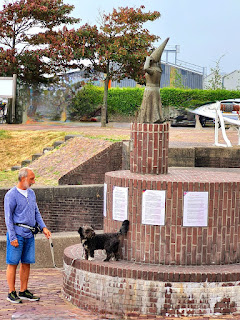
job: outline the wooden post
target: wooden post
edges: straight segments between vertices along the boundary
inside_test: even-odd
[[[16,95],[17,79],[17,75],[15,74],[13,74],[13,78],[12,91],[12,110],[11,119],[11,123],[14,123],[16,119]]]

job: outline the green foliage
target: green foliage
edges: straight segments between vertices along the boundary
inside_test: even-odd
[[[0,130],[0,139],[6,139],[10,138],[10,135],[8,131],[4,130]]]
[[[49,62],[54,55],[53,50],[49,50],[48,43],[56,43],[54,29],[66,24],[73,24],[79,22],[79,20],[69,16],[74,7],[63,3],[63,0],[14,0],[12,1],[5,1],[2,10],[0,9],[0,73],[1,76],[11,76],[15,73],[26,83],[33,83],[46,82],[45,74],[51,74],[59,72],[59,66]],[[38,47],[43,44],[42,48]]]
[[[195,107],[203,104],[207,102],[228,99],[239,98],[239,91],[217,90],[210,90],[190,89],[162,88],[160,91],[163,106],[173,106],[177,108],[186,107],[184,108],[191,107]]]
[[[194,108],[208,102],[227,99],[232,99],[240,97],[239,91],[217,90],[184,89],[174,88],[162,88],[160,91],[161,98],[163,106],[171,106],[177,108]],[[108,113],[111,114],[130,115],[134,115],[137,109],[141,105],[144,89],[145,88],[110,88],[108,96]],[[75,114],[76,118],[80,118],[84,115],[88,115],[99,107],[101,106],[103,94],[103,88],[88,85],[78,92],[72,102],[71,109]]]
[[[94,86],[88,84],[78,91],[72,101],[69,107],[69,111],[71,115],[72,118],[77,119],[81,119],[81,118],[86,116],[87,117],[91,116],[94,111],[101,106],[103,99],[103,92],[104,94],[103,88]]]
[[[102,13],[98,41],[99,46],[98,51],[99,60],[94,62],[94,70],[103,72],[112,80],[118,79],[119,80],[125,77],[137,80],[138,82],[143,80],[144,73],[143,68],[144,61],[148,52],[152,49],[154,41],[155,41],[159,38],[151,33],[143,25],[146,23],[157,20],[160,16],[159,11],[145,12],[145,6],[141,6],[137,8],[125,7],[120,7],[117,9],[113,9],[112,13],[108,14]],[[115,67],[117,63],[118,68]]]
[[[146,57],[153,46],[154,41],[159,38],[151,33],[142,25],[148,22],[154,21],[160,17],[159,11],[145,12],[145,7],[141,5],[139,8],[121,7],[114,9],[112,13],[108,14],[103,13],[100,17],[100,26],[99,30],[93,27],[87,26],[87,33],[90,35],[86,35],[86,28],[76,30],[77,36],[73,34],[68,37],[68,44],[74,52],[74,61],[80,61],[85,58],[90,59],[92,68],[95,72],[104,73],[105,91],[103,98],[101,124],[104,128],[106,124],[108,85],[110,80],[119,80],[127,77],[135,80],[139,83],[144,83],[144,76],[143,65]]]
[[[111,114],[133,115],[134,115],[137,108],[137,107],[141,105],[144,89],[140,88],[112,88],[109,90],[108,97],[108,112]]]
[[[220,71],[220,61],[224,56],[223,54],[216,62],[216,66],[210,69],[211,73],[211,79],[209,80],[209,84],[207,88],[208,89],[212,90],[216,90],[223,89],[222,78]]]

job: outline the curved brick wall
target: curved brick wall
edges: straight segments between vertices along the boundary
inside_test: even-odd
[[[105,178],[107,185],[107,216],[104,220],[104,228],[105,232],[119,231],[121,222],[112,220],[112,199],[114,186],[128,187],[128,218],[130,222],[130,229],[124,246],[126,259],[130,261],[169,265],[173,264],[180,265],[193,265],[226,264],[240,262],[240,177],[234,170],[228,169],[194,168],[190,169],[177,168],[169,168],[169,174],[161,175],[145,175],[133,173],[129,171],[118,171],[106,173]],[[183,195],[185,191],[209,191],[208,214],[208,227],[183,227]],[[141,224],[142,193],[144,189],[157,190],[166,190],[166,201],[165,226],[145,225]]]
[[[82,245],[75,245],[65,249],[64,254],[63,289],[63,294],[67,300],[79,307],[103,313],[110,313],[122,315],[116,319],[126,319],[127,316],[137,319],[146,319],[156,319],[157,315],[166,316],[194,316],[228,314],[240,313],[240,301],[239,288],[240,280],[239,265],[217,266],[169,266],[132,263],[128,261],[118,261],[102,262],[105,256],[98,252],[95,256],[95,261],[82,260]]]

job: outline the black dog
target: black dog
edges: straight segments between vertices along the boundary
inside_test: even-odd
[[[80,235],[80,239],[83,246],[86,260],[94,260],[94,250],[105,249],[107,256],[104,261],[109,261],[113,255],[117,261],[120,259],[120,243],[121,237],[128,233],[129,225],[129,220],[124,220],[120,229],[119,232],[115,233],[95,234],[94,230],[91,226],[81,227],[79,228],[78,232]]]

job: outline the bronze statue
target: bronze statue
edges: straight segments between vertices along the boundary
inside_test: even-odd
[[[142,103],[139,112],[137,116],[137,122],[142,123],[160,123],[164,122],[162,111],[162,107],[160,95],[160,83],[162,70],[161,67],[161,57],[164,49],[169,39],[168,37],[151,55],[146,57],[146,60],[144,66],[146,81],[146,87],[144,93]]]

